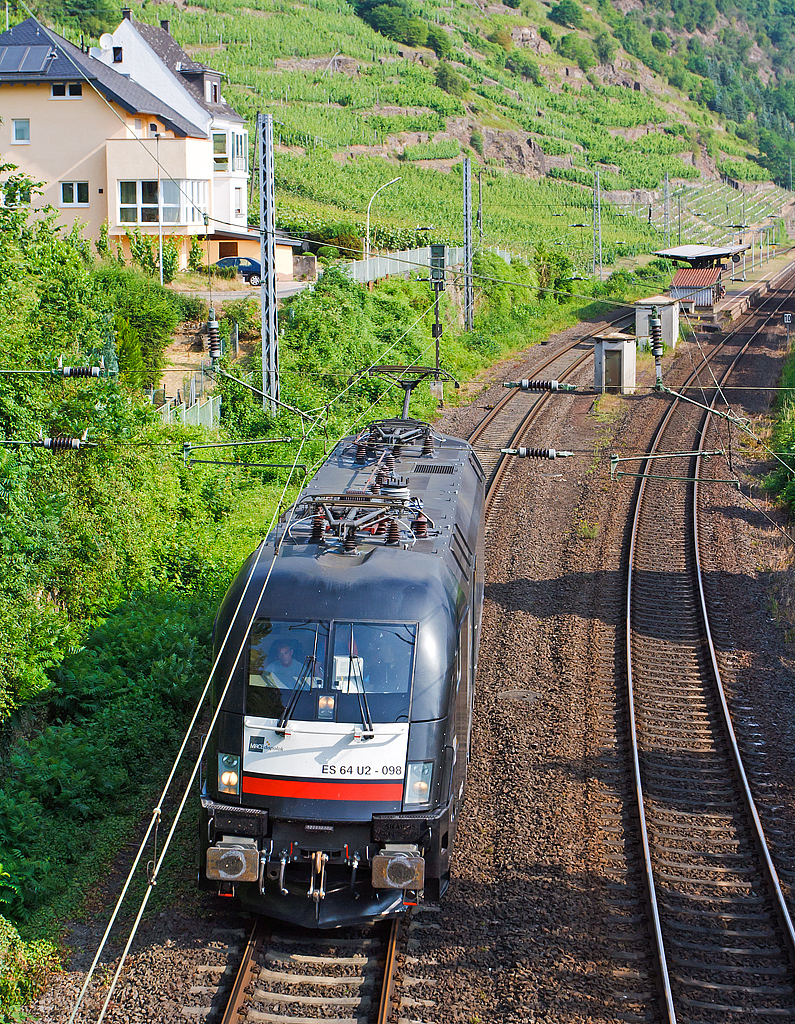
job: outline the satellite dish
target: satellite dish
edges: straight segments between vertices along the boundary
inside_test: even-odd
[[[738,254],[734,254],[731,258],[733,263],[737,264],[741,262],[741,256]]]
[[[112,48],[114,44],[114,40],[112,34],[108,33],[105,33],[100,36],[99,42],[101,50],[108,50]]]

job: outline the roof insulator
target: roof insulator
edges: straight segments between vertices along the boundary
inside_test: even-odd
[[[400,530],[398,522],[392,517],[388,522],[386,545],[395,546],[399,545],[400,541]]]
[[[424,539],[428,537],[428,519],[421,510],[417,515],[416,518],[411,521],[411,529],[417,539]]]
[[[320,505],[316,504],[312,520],[312,530],[310,538],[310,543],[321,543],[324,541],[325,519]]]

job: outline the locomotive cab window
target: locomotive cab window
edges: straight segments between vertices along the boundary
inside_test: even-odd
[[[296,689],[306,690],[308,694],[322,687],[329,628],[328,623],[303,620],[279,621],[261,618],[254,625],[250,639],[248,684],[246,706],[246,714],[262,717],[279,717]]]
[[[362,722],[365,708],[373,722],[408,721],[414,660],[416,624],[337,622],[333,624],[308,620],[283,621],[260,619],[253,626],[250,641],[246,715],[278,719],[287,708],[292,721],[330,721],[355,724]],[[333,629],[333,641],[329,644],[330,629]]]

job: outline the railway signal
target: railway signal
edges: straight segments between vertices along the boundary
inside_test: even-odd
[[[790,330],[790,326],[792,318],[792,313],[784,313],[783,318],[785,324],[787,328],[787,349],[789,348]]]

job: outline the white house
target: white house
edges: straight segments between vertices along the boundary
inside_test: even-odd
[[[223,255],[259,255],[259,234],[247,231],[248,134],[243,119],[222,99],[220,74],[192,60],[170,35],[167,22],[156,28],[132,21],[127,10],[117,32],[102,37],[102,46],[86,53],[30,17],[0,35],[0,151],[4,159],[43,184],[43,201],[56,208],[67,227],[79,221],[88,237],[98,239],[104,223],[110,236],[126,248],[126,232],[133,228],[150,235],[172,236],[178,241],[181,266],[186,266],[191,236],[206,236],[211,262]]]

